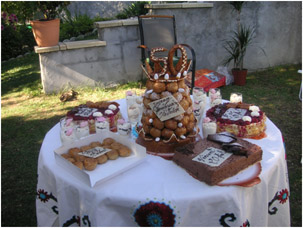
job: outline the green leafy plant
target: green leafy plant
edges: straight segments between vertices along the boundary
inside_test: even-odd
[[[37,1],[37,8],[39,12],[43,14],[44,18],[39,20],[50,20],[54,19],[59,16],[60,13],[65,9],[66,9],[67,5],[69,5],[70,2],[66,1]]]
[[[228,55],[223,62],[224,65],[228,65],[231,62],[235,63],[234,64],[234,68],[236,69],[243,70],[243,65],[245,54],[246,56],[247,47],[251,45],[254,37],[255,32],[254,28],[248,27],[244,25],[241,24],[241,17],[240,19],[242,9],[245,2],[241,1],[233,1],[228,3],[233,7],[233,10],[237,12],[237,31],[233,31],[233,35],[227,40],[224,41],[223,48],[227,51]]]
[[[224,65],[228,65],[232,60],[234,64],[234,68],[239,68],[237,69],[243,70],[243,65],[244,59],[247,49],[247,47],[251,45],[254,37],[255,32],[253,28],[249,27],[245,27],[244,25],[240,25],[240,29],[237,31],[233,31],[233,36],[229,39],[231,40],[226,40],[223,46],[229,55],[227,57],[224,61]]]
[[[122,12],[117,15],[116,14],[116,18],[121,19],[125,19],[136,16],[141,15],[143,15],[147,13],[148,11],[148,9],[145,9],[144,6],[145,4],[149,4],[151,2],[145,1],[138,1],[133,3],[122,11]]]

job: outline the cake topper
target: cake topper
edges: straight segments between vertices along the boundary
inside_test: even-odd
[[[168,53],[168,57],[156,57],[156,52],[161,52],[168,51],[165,47],[157,47],[150,50],[147,46],[143,45],[137,46],[140,48],[147,49],[150,53],[150,62],[145,59],[145,69],[143,66],[143,69],[147,76],[151,81],[170,82],[178,81],[185,78],[191,63],[191,61],[188,61],[186,50],[182,44],[176,44],[171,48]],[[177,50],[181,50],[181,56],[176,65],[175,66],[173,61],[175,54]]]

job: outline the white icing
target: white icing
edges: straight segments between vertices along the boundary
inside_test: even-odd
[[[111,110],[116,110],[117,108],[115,105],[111,104],[111,106],[110,104],[108,108]]]
[[[252,105],[254,106],[249,106],[249,110],[253,112],[259,112],[260,110],[258,106],[256,106]]]
[[[203,123],[202,125],[203,137],[206,138],[208,138],[206,137],[210,134],[215,134],[217,129],[217,126],[215,122],[209,122],[207,123]]]
[[[153,89],[149,90],[148,91],[147,89],[146,94],[150,94],[153,93]]]
[[[149,123],[153,123],[153,119],[149,119]]]
[[[156,138],[155,139],[156,142],[160,141],[160,138],[158,137]]]
[[[113,111],[108,109],[105,111],[105,115],[106,114],[108,115],[113,114]]]
[[[181,73],[179,72],[176,77],[179,78],[181,77]]]
[[[212,147],[208,147],[208,148],[198,155],[191,160],[202,163],[208,165],[212,167],[216,167],[220,165],[232,155],[231,153],[228,153],[223,150]]]
[[[69,143],[73,142],[73,141],[77,140],[77,137],[74,130],[72,129],[74,128],[70,128],[68,129],[61,129],[60,135],[61,141],[63,145]]]
[[[258,111],[255,111],[251,112],[251,115],[252,117],[256,117],[260,116],[259,112]]]
[[[131,130],[131,124],[127,122],[126,122],[122,124],[118,124],[117,127],[118,133],[123,136],[126,136],[130,134]]]
[[[155,73],[154,78],[156,81],[159,77],[159,75],[157,74],[156,75]]]
[[[186,139],[186,136],[182,135],[179,137],[182,139]]]
[[[89,135],[89,127],[88,125],[84,127],[82,127],[78,126],[76,129],[76,135],[79,140],[81,138]]]
[[[104,115],[100,112],[94,112],[93,115],[93,117],[102,117]]]
[[[179,87],[178,92],[182,93],[186,91],[182,88],[180,88]]]
[[[106,121],[100,122],[96,121],[95,124],[96,133],[102,132],[103,131],[107,131],[105,130],[109,131],[109,123]]]
[[[183,125],[180,121],[180,123],[178,123],[178,127],[180,128],[184,126]]]
[[[245,121],[251,122],[252,120],[253,119],[249,116],[244,116],[243,115],[242,120]]]
[[[169,75],[167,74],[165,74],[164,79],[167,79],[165,80],[169,79]]]
[[[230,102],[233,103],[237,103],[242,102],[242,95],[234,93],[232,94],[231,94],[230,98]]]
[[[183,76],[186,76],[187,75],[187,71],[184,71],[183,74]]]

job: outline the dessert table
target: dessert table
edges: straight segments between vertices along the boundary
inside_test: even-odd
[[[267,137],[260,140],[246,139],[260,146],[263,150],[263,157],[261,162],[262,170],[259,176],[261,182],[251,187],[242,187],[237,185],[221,186],[210,186],[195,179],[172,161],[148,154],[140,164],[106,181],[91,187],[56,163],[54,150],[61,146],[60,133],[60,123],[56,124],[46,135],[41,147],[38,163],[38,178],[36,203],[37,225],[42,226],[185,226],[267,226],[290,226],[289,191],[286,156],[281,132],[269,118],[266,122],[267,127],[266,132]],[[127,120],[126,109],[126,103],[124,99],[118,101],[123,116]]]

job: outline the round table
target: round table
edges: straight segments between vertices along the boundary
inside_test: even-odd
[[[41,147],[38,163],[38,178],[36,204],[37,226],[185,226],[290,226],[289,188],[285,150],[281,132],[268,118],[266,122],[267,128],[266,133],[267,137],[260,140],[246,139],[260,146],[263,150],[263,157],[261,162],[262,170],[259,176],[262,182],[251,187],[229,186],[210,186],[195,179],[172,161],[148,154],[140,164],[98,185],[91,187],[72,175],[55,162],[54,150],[61,146],[59,122],[46,135]],[[126,119],[126,100],[118,100],[122,114]]]

